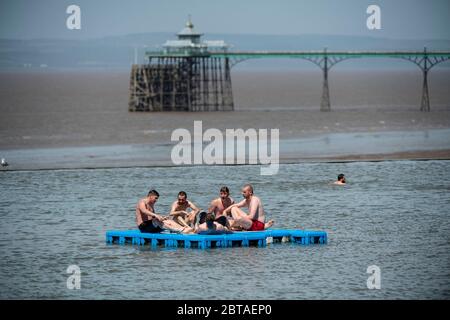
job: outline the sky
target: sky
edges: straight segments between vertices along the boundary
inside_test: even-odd
[[[293,35],[310,34],[348,35],[380,37],[399,39],[450,39],[450,0],[444,0],[279,0],[275,1],[255,0],[95,0],[0,0],[0,38],[15,39],[88,39],[137,33],[160,32],[177,32],[183,28],[189,14],[197,30],[204,33],[259,34]],[[66,26],[67,13],[66,8],[73,3],[81,8],[81,30],[69,30]],[[381,30],[369,30],[366,25],[367,16],[366,10],[369,5],[378,5],[381,10]]]

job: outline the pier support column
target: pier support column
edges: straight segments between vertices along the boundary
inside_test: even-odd
[[[420,110],[424,112],[429,112],[430,110],[429,90],[428,89],[428,73],[429,69],[428,62],[428,57],[426,47],[424,49],[424,64],[422,69],[423,73],[423,86],[422,93],[421,106]]]
[[[235,110],[234,109],[234,104],[233,100],[232,87],[230,71],[231,67],[230,68],[229,58],[225,58],[224,67],[224,76],[225,80],[224,87],[225,87],[224,110],[231,111]]]
[[[327,49],[325,48],[324,58],[324,62],[322,67],[323,73],[323,85],[321,102],[321,106],[320,110],[326,112],[327,112],[331,111],[330,104],[329,90],[328,77],[328,62]]]

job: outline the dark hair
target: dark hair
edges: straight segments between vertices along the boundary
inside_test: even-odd
[[[254,194],[253,187],[251,184],[246,184],[245,183],[244,188],[248,187],[253,195],[253,192]]]
[[[224,226],[225,228],[227,225],[227,219],[226,217],[222,215],[223,216],[221,216],[214,221]]]
[[[207,221],[205,221],[207,225],[207,228],[210,229],[214,228],[214,226],[215,214],[212,212],[210,212],[206,214],[206,218],[205,220]]]
[[[178,194],[178,196],[185,196],[183,197],[187,198],[187,195],[185,191],[180,191]]]
[[[153,189],[149,191],[147,196],[154,195],[158,197],[159,197],[159,193],[155,190]]]
[[[339,181],[343,179],[344,178],[344,174],[339,174],[337,178],[338,180]]]
[[[207,212],[203,211],[199,213],[198,216],[198,223],[201,224],[205,223],[206,219]]]
[[[221,186],[220,192],[224,192],[225,193],[230,194],[229,188],[227,186],[223,186],[222,188]]]

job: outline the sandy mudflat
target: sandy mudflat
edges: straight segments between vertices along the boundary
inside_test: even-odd
[[[392,153],[372,154],[357,154],[338,156],[329,157],[297,158],[283,158],[280,163],[308,162],[312,161],[317,162],[338,162],[361,161],[374,161],[397,160],[450,160],[450,148],[445,150],[417,151],[396,152]]]
[[[435,69],[430,77],[430,88],[432,112],[424,113],[419,111],[421,88],[420,73],[416,70],[334,71],[330,76],[330,88],[332,112],[324,113],[319,111],[321,88],[320,73],[311,71],[281,73],[247,72],[234,72],[232,75],[236,112],[166,113],[130,113],[127,109],[129,77],[128,72],[60,72],[0,73],[0,151],[24,149],[128,145],[169,145],[172,131],[177,128],[185,128],[193,132],[194,121],[202,120],[203,129],[216,128],[223,130],[230,128],[279,128],[281,139],[311,139],[317,136],[351,133],[411,132],[450,129],[450,70]],[[437,158],[447,158],[449,146],[439,138],[442,143],[433,150],[421,147],[395,150],[395,146],[374,151],[371,146],[362,144],[355,154],[303,154],[280,154],[281,159],[334,159]]]

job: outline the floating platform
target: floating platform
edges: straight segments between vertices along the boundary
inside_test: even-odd
[[[106,231],[106,242],[109,244],[120,244],[149,245],[153,248],[162,247],[198,248],[203,249],[209,248],[242,247],[253,246],[264,247],[269,243],[286,242],[290,242],[303,245],[318,244],[327,244],[327,233],[323,231],[297,230],[287,230],[276,229],[272,230],[245,232],[235,232],[224,234],[211,235],[203,234],[183,234],[163,232],[161,233],[143,233],[138,230],[114,231]]]

